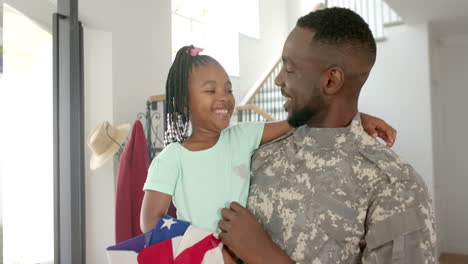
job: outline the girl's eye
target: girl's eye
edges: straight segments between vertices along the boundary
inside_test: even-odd
[[[214,94],[216,92],[213,90],[208,90],[210,91],[206,91],[204,92]]]
[[[231,90],[228,91],[229,94],[232,94],[233,92],[232,88]]]
[[[291,71],[290,71],[285,68],[286,73],[290,74],[291,73],[293,72]]]

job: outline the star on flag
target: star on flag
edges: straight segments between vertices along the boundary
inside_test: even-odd
[[[170,230],[172,225],[177,223],[173,218],[165,219],[167,218],[162,218],[162,219],[164,222],[164,224],[162,225],[160,229],[164,229],[162,228],[167,227],[168,229],[169,230]]]

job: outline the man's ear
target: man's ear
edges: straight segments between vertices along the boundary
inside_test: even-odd
[[[324,95],[329,96],[335,95],[340,92],[343,86],[345,77],[344,72],[342,68],[338,66],[335,66],[330,68],[324,73],[322,86]]]

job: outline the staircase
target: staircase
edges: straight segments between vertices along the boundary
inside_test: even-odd
[[[281,59],[278,60],[268,74],[262,78],[260,84],[255,85],[256,89],[252,89],[250,92],[237,108],[238,112],[238,122],[247,121],[267,121],[282,120],[286,118],[287,114],[283,107],[283,99],[280,88],[274,84],[274,80],[281,70],[282,64]],[[256,110],[260,108],[260,111]]]
[[[284,100],[281,94],[280,88],[274,84],[274,80],[279,73],[282,65],[280,58],[268,74],[260,79],[261,81],[253,86],[239,106],[236,108],[237,112],[238,122],[247,121],[268,121],[283,120],[287,118],[287,112],[283,109]],[[323,4],[319,5],[316,9],[327,7],[341,7],[350,9],[359,14],[369,25],[377,42],[386,41],[385,32],[385,28],[392,26],[403,24],[403,20],[387,3],[382,0],[328,0]]]
[[[350,9],[359,14],[368,24],[373,33],[374,37],[377,41],[381,41],[385,40],[385,27],[392,25],[397,25],[403,23],[402,19],[387,3],[382,0],[326,0],[326,7],[342,7]]]

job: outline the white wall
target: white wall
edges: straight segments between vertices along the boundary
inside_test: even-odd
[[[113,56],[114,120],[116,124],[131,122],[135,120],[138,112],[146,111],[146,100],[152,95],[164,93],[167,74],[171,63],[171,0],[160,1],[146,0],[130,4],[126,1],[121,0],[114,4],[125,7],[116,10],[117,18],[112,29],[113,37]]]
[[[0,226],[3,226],[3,192],[4,194],[3,187],[3,178],[2,167],[2,163],[0,160]],[[2,80],[0,76],[0,85],[2,84]],[[2,241],[2,236],[0,236],[0,241]],[[4,250],[2,249],[4,248],[0,248],[0,251]]]
[[[166,76],[171,63],[171,0],[154,1],[148,0],[140,0],[130,4],[126,1],[99,1],[81,0],[80,5],[80,17],[86,27],[85,36],[85,108],[86,115],[85,124],[86,133],[100,122],[107,120],[115,126],[125,123],[132,123],[137,119],[137,113],[146,111],[146,100],[152,95],[164,93]],[[86,178],[86,241],[87,263],[106,263],[105,248],[115,243],[115,174],[118,167],[118,162],[108,162],[102,167],[95,171],[90,171],[87,163]],[[89,151],[86,146],[86,163],[89,162]]]
[[[3,220],[3,193],[3,188],[2,181],[3,183],[2,165],[0,161],[0,226],[2,226]],[[0,6],[1,4],[0,11],[1,12],[0,19],[1,19],[0,24],[0,46],[3,46],[3,1],[0,0]],[[0,73],[0,87],[2,87],[3,83],[3,75],[4,74]],[[3,245],[1,242],[0,246],[1,244],[0,252],[3,252]],[[0,236],[0,241],[4,240],[3,239],[3,235]],[[3,254],[4,253],[0,254],[1,259],[3,259]]]
[[[299,18],[313,11],[316,6],[320,3],[325,3],[325,0],[290,0],[292,1],[288,1],[287,8],[289,29],[293,29],[295,26]]]
[[[422,176],[425,180],[431,193],[433,193],[433,156],[432,137],[430,76],[429,41],[428,25],[423,23],[418,25],[403,25],[387,28],[387,41],[378,43],[377,60],[368,80],[363,88],[360,99],[360,111],[368,113],[382,118],[397,129],[398,133],[396,143],[393,149],[410,163]]]
[[[3,209],[2,204],[3,206],[3,188],[2,181],[3,183],[2,165],[0,161],[0,226],[2,226],[2,221]],[[0,6],[1,4],[0,10],[1,14],[0,15],[0,46],[3,46],[3,2],[4,1],[0,0]],[[3,78],[3,74],[1,72],[0,74],[0,87],[2,87]],[[0,252],[3,252],[3,244],[0,244],[1,245]],[[0,239],[1,242],[3,238],[1,234]],[[3,254],[0,254],[0,257],[3,258]]]
[[[240,77],[238,76],[229,76],[229,78],[232,84],[233,93],[236,101],[236,105],[238,105],[240,102],[242,98],[240,96],[241,92],[240,83]]]
[[[468,95],[468,70],[468,33],[464,35],[446,35],[446,29],[436,33],[430,33],[428,23],[417,25],[403,25],[386,29],[388,41],[378,43],[378,57],[372,73],[362,92],[360,110],[383,118],[398,130],[398,137],[394,150],[411,163],[426,181],[435,201],[438,235],[439,252],[468,253],[468,208],[466,204],[468,197],[466,190],[468,183],[468,159],[466,154],[468,127],[465,122],[468,109],[466,102]],[[443,37],[436,35],[441,33]]]
[[[86,263],[106,263],[105,248],[114,244],[115,238],[114,234],[115,204],[115,198],[114,189],[115,184],[114,175],[114,163],[108,162],[100,168],[94,171],[90,170],[89,163],[91,152],[88,147],[85,147],[85,158],[86,162],[85,166],[86,228]],[[113,123],[112,68],[112,34],[108,32],[89,29],[85,27],[84,33],[85,79],[85,129],[86,135],[101,122],[105,120]]]
[[[236,98],[242,98],[247,92],[261,76],[265,72],[270,70],[274,63],[280,58],[283,45],[286,38],[289,32],[288,21],[288,0],[259,0],[260,24],[260,39],[255,39],[241,34],[239,39],[240,69],[240,91],[236,94]]]
[[[433,115],[434,121],[435,179],[436,189],[435,189],[437,212],[439,220],[439,238],[441,242],[441,251],[455,253],[468,254],[468,208],[466,204],[468,200],[468,193],[466,189],[468,185],[468,156],[466,152],[468,148],[468,141],[466,137],[468,130],[467,118],[468,108],[466,101],[468,97],[468,73],[467,69],[468,61],[468,33],[464,35],[455,35],[440,37],[434,36],[432,53],[433,63]]]

